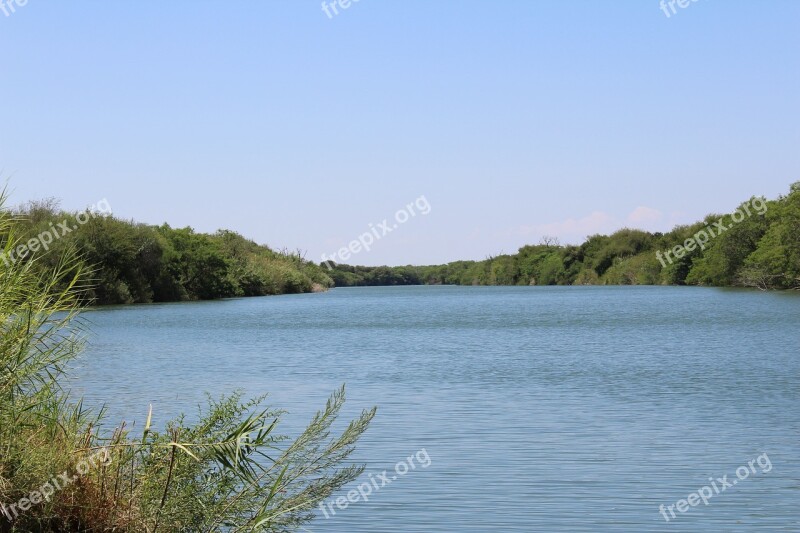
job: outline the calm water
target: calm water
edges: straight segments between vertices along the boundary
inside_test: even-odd
[[[181,410],[194,414],[206,391],[217,396],[238,387],[252,394],[270,392],[272,405],[290,410],[283,431],[295,434],[340,383],[348,383],[348,416],[376,404],[380,411],[353,459],[368,464],[367,472],[379,473],[424,447],[431,461],[429,468],[416,468],[363,501],[307,527],[312,532],[610,531],[800,531],[800,295],[677,287],[598,287],[520,288],[405,287],[341,289],[321,294],[101,309],[86,314],[93,326],[91,344],[76,373],[75,387],[95,403],[107,403],[112,417],[142,420],[153,402],[158,424]],[[766,452],[773,468],[767,473],[755,463],[757,473],[667,523],[659,513],[659,504],[670,505],[708,484],[708,477],[735,479],[736,469]]]

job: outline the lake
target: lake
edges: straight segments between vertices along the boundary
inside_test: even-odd
[[[279,429],[294,436],[337,386],[347,383],[347,419],[376,404],[379,412],[352,459],[369,465],[360,483],[423,450],[429,459],[361,501],[311,523],[305,532],[597,531],[800,531],[800,294],[685,287],[457,287],[338,288],[326,293],[190,303],[101,308],[84,314],[92,327],[87,351],[75,367],[74,389],[91,403],[108,405],[110,426],[124,418],[142,423],[152,402],[156,427],[183,410],[193,417],[206,392],[218,396],[239,387],[251,395],[270,392],[269,404],[290,411]],[[739,482],[681,513],[675,503],[725,475]],[[675,518],[660,513],[660,506],[673,506]],[[736,479],[740,466],[748,476]]]

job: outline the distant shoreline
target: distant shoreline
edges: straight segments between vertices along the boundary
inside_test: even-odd
[[[76,259],[94,268],[91,277],[81,280],[85,302],[100,305],[216,300],[224,298],[324,292],[335,287],[425,285],[491,286],[616,285],[744,287],[765,290],[800,290],[800,181],[791,185],[789,194],[774,200],[753,197],[728,215],[709,215],[703,220],[662,234],[624,228],[610,235],[590,235],[582,245],[561,245],[556,238],[543,237],[539,244],[523,246],[517,253],[494,256],[481,261],[455,261],[444,265],[386,267],[353,266],[329,261],[324,266],[305,259],[303,251],[274,250],[226,229],[212,234],[197,233],[191,228],[173,228],[166,224],[157,227],[119,219],[107,212],[62,212],[54,201],[32,202],[14,212],[14,229],[27,244],[6,261],[34,261],[33,268],[44,271],[55,266],[53,259],[74,248]],[[58,227],[69,228],[54,239],[51,232]]]

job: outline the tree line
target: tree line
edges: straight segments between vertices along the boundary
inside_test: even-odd
[[[302,252],[277,251],[225,229],[209,235],[186,228],[142,224],[105,214],[88,216],[83,213],[62,211],[55,200],[32,201],[13,210],[13,228],[23,244],[62,227],[76,226],[34,253],[5,250],[1,261],[32,261],[32,267],[44,272],[57,267],[59,258],[74,250],[91,269],[83,297],[96,305],[218,299],[227,297],[272,295],[322,291],[334,287],[442,284],[467,285],[692,285],[756,287],[762,289],[800,289],[800,181],[791,185],[789,193],[774,200],[753,197],[728,215],[713,214],[691,225],[681,225],[664,234],[626,228],[609,235],[591,235],[581,245],[562,245],[555,239],[544,238],[539,244],[522,246],[516,254],[502,254],[479,261],[457,261],[442,265],[419,266],[371,267],[331,263],[332,268],[306,260]],[[71,222],[80,219],[80,227]]]
[[[68,212],[59,208],[57,200],[32,201],[13,210],[13,228],[21,242],[35,244],[46,234],[65,230],[43,248],[39,241],[38,251],[15,256],[13,248],[3,255],[3,261],[31,261],[34,268],[44,272],[54,269],[66,252],[75,251],[92,271],[84,281],[88,287],[83,297],[96,304],[120,304],[212,299],[241,296],[255,296],[300,293],[324,290],[333,286],[333,281],[319,265],[305,259],[301,252],[276,251],[266,246],[257,244],[232,231],[221,230],[213,234],[198,233],[191,228],[173,228],[166,224],[158,226],[142,224],[117,218],[108,214],[87,216],[82,212]]]
[[[431,284],[476,285],[691,285],[755,287],[761,289],[800,289],[800,181],[790,186],[789,193],[774,200],[753,197],[728,215],[713,214],[691,225],[680,225],[666,233],[654,233],[626,228],[609,235],[591,235],[581,245],[560,245],[556,239],[545,238],[539,244],[522,246],[516,254],[503,254],[480,261],[459,261],[433,266],[368,267],[335,264],[329,273],[337,286],[373,286]]]

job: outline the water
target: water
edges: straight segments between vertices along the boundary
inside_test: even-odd
[[[353,459],[368,464],[367,473],[393,472],[395,464],[424,448],[430,460],[360,502],[310,524],[308,532],[605,531],[800,531],[800,295],[679,287],[404,287],[338,289],[320,294],[98,309],[86,314],[92,325],[91,344],[76,373],[75,388],[93,403],[107,403],[111,419],[144,420],[149,402],[154,404],[156,425],[182,410],[192,415],[207,391],[216,396],[240,387],[252,395],[269,391],[271,404],[291,411],[282,429],[294,435],[339,384],[347,382],[349,418],[375,404],[380,411]],[[772,469],[757,464],[746,479],[666,522],[658,510],[709,484],[709,477],[736,479],[736,469],[766,453]]]

